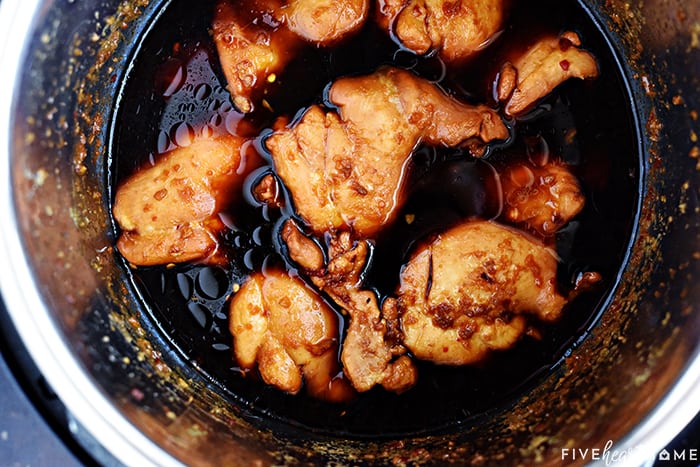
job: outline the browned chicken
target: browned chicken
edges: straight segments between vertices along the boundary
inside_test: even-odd
[[[274,207],[281,207],[285,204],[283,198],[279,184],[274,174],[268,173],[258,180],[252,187],[252,193],[253,197],[258,203]]]
[[[365,268],[369,250],[366,241],[353,242],[347,232],[332,240],[328,253],[330,260],[324,269],[324,254],[315,242],[304,235],[292,221],[287,221],[283,229],[282,236],[289,250],[290,257],[301,265],[316,286],[330,296],[351,318],[343,344],[341,358],[345,373],[355,389],[362,392],[379,385],[390,391],[401,393],[413,386],[417,378],[417,371],[412,361],[405,355],[406,349],[400,342],[397,310],[393,299],[386,300],[384,311],[380,310],[376,295],[370,291],[362,289],[361,271]]]
[[[367,16],[369,0],[342,0],[338,1],[292,0],[287,2],[280,0],[220,0],[216,5],[212,26],[212,31],[222,69],[228,83],[228,88],[237,109],[244,113],[253,112],[256,103],[296,54],[305,41],[320,46],[330,46],[360,29]]]
[[[509,222],[523,226],[545,236],[553,235],[579,213],[583,209],[585,202],[585,197],[576,178],[565,165],[554,163],[548,163],[543,166],[536,166],[523,163],[516,163],[502,171],[500,178],[503,195],[504,206],[503,217]]]
[[[509,5],[509,0],[383,0],[379,2],[378,14],[380,26],[390,31],[403,46],[416,53],[423,55],[437,49],[440,56],[449,63],[461,62],[471,57],[487,46],[503,28]]]
[[[404,343],[417,358],[450,365],[472,364],[484,360],[492,351],[510,348],[527,330],[527,314],[545,321],[556,321],[568,300],[557,291],[556,274],[558,261],[554,253],[536,240],[516,231],[488,221],[469,221],[444,232],[416,252],[402,271],[398,295],[398,309],[405,338]]]
[[[552,92],[559,85],[570,78],[591,79],[598,76],[598,67],[595,57],[590,53],[580,48],[581,44],[579,36],[573,32],[565,32],[558,36],[550,35],[539,39],[535,44],[505,62],[496,80],[496,93],[498,100],[505,104],[504,111],[508,116],[518,116],[527,111],[541,99]]]
[[[305,384],[307,393],[313,397],[334,402],[343,402],[352,398],[353,392],[348,383],[342,378],[337,360],[339,342],[337,317],[320,296],[301,281],[283,272],[274,271],[265,273],[255,273],[247,280],[233,298],[230,304],[230,331],[233,336],[234,350],[237,361],[242,368],[251,369],[257,364],[262,379],[267,383],[289,393],[297,394]]]
[[[468,106],[449,97],[437,87],[407,71],[394,68],[383,68],[371,75],[339,79],[330,87],[329,98],[338,110],[326,111],[317,105],[309,108],[297,123],[279,130],[266,140],[277,174],[290,191],[297,211],[316,235],[350,228],[357,238],[371,237],[392,220],[403,202],[403,184],[413,150],[421,142],[433,145],[456,146],[475,142],[479,144],[508,137],[508,130],[495,112],[484,106]]]
[[[237,3],[229,0],[222,0],[217,3],[212,24],[212,33],[217,49],[221,66],[227,82],[234,104],[239,111],[245,113],[253,111],[255,102],[264,94],[265,90],[274,80],[276,74],[282,71],[287,64],[295,55],[300,43],[299,39],[283,24],[283,17],[279,16],[282,3],[276,0],[250,0]]]
[[[250,145],[243,146],[245,139],[229,135],[195,140],[190,146],[178,148],[164,155],[155,165],[142,169],[126,180],[117,191],[113,207],[113,214],[122,231],[117,243],[120,253],[133,265],[146,266],[217,258],[219,251],[217,233],[225,227],[217,215],[236,195],[247,170],[255,166],[259,158]],[[251,152],[245,159],[246,167],[242,167],[242,147],[250,147]]]
[[[293,32],[306,41],[322,46],[330,46],[359,30],[366,21],[369,9],[370,0],[290,0],[285,13],[289,27]]]

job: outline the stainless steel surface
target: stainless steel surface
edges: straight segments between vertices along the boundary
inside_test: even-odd
[[[176,461],[128,422],[90,377],[72,353],[43,300],[26,259],[24,247],[18,233],[14,200],[11,190],[9,159],[12,113],[18,76],[27,53],[23,39],[32,33],[32,21],[39,8],[46,7],[42,2],[30,2],[22,0],[4,0],[0,5],[0,48],[2,52],[0,68],[6,71],[8,79],[0,88],[0,176],[0,222],[3,231],[0,246],[0,260],[3,265],[0,275],[0,290],[16,327],[41,372],[67,408],[90,433],[118,459],[127,465],[180,465]],[[61,6],[54,3],[47,3],[56,9]]]

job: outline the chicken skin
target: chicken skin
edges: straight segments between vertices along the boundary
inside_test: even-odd
[[[290,191],[296,210],[316,235],[350,228],[357,238],[369,238],[392,221],[403,202],[403,184],[413,150],[420,142],[432,145],[456,146],[473,143],[482,146],[486,142],[505,139],[509,136],[506,126],[494,111],[484,106],[468,106],[449,97],[434,85],[405,70],[387,67],[367,76],[344,78],[335,81],[329,90],[329,100],[338,110],[327,111],[318,106],[311,106],[295,124],[277,130],[265,142],[271,154],[277,174]]]
[[[519,232],[488,221],[468,221],[445,232],[417,251],[403,269],[398,294],[398,309],[404,335],[404,343],[417,358],[449,365],[473,364],[483,360],[493,351],[510,348],[527,330],[527,314],[548,322],[558,319],[568,299],[558,293],[556,280],[557,260],[554,253],[537,241]]]
[[[166,154],[155,164],[137,172],[123,183],[117,191],[113,207],[113,214],[122,231],[117,243],[120,253],[134,266],[146,266],[202,260],[215,261],[219,252],[217,233],[226,227],[216,215],[236,197],[247,171],[255,166],[259,158],[251,145],[244,145],[245,138],[227,135],[195,140],[190,146],[177,148]]]
[[[289,250],[290,257],[302,267],[317,287],[324,292],[349,315],[350,321],[343,344],[341,358],[345,374],[355,389],[361,392],[367,391],[377,385],[381,385],[387,390],[398,393],[404,392],[414,385],[417,379],[417,371],[412,361],[405,355],[406,349],[400,342],[397,310],[393,299],[387,299],[381,311],[375,292],[362,289],[361,275],[366,265],[369,249],[367,241],[353,242],[347,232],[332,240],[328,251],[329,263],[324,267],[324,256],[318,245],[300,231],[294,222],[290,220],[283,226],[282,237]]]
[[[543,236],[550,236],[554,234],[578,214],[583,208],[585,204],[585,198],[578,181],[566,166],[556,163],[548,163],[543,166],[535,166],[523,163],[516,163],[503,170],[500,176],[504,205],[503,218],[511,223],[522,226]]]
[[[257,364],[262,379],[268,384],[292,394],[298,393],[304,385],[308,394],[313,397],[334,402],[342,402],[352,398],[353,392],[347,382],[338,376],[340,372],[337,361],[338,343],[338,321],[335,314],[319,295],[305,285],[300,279],[291,277],[283,272],[274,271],[265,274],[255,273],[242,286],[230,303],[230,330],[234,340],[234,350],[237,361],[242,368],[251,369]]]
[[[564,32],[559,36],[549,35],[539,39],[536,43],[504,63],[496,80],[496,95],[498,100],[504,104],[504,113],[509,116],[519,116],[531,109],[538,101],[549,94],[559,85],[570,78],[589,79],[598,77],[598,67],[595,57],[590,53],[580,48],[581,44],[579,36],[573,32]]]
[[[478,0],[474,1],[450,0],[382,0],[378,9],[379,25],[392,33],[402,46],[422,56],[436,49],[442,59],[449,63],[457,63],[465,61],[487,46],[503,28],[509,5],[509,0]]]
[[[238,2],[230,0],[222,0],[217,3],[212,24],[212,32],[222,69],[235,106],[240,112],[247,113],[254,111],[255,104],[275,81],[276,77],[296,55],[305,42],[320,46],[330,46],[359,30],[366,20],[370,0],[343,0],[339,1],[291,0],[287,2],[279,0],[245,0]]]

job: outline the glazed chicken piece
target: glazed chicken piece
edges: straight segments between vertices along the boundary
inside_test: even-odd
[[[297,123],[277,130],[265,143],[272,156],[277,174],[290,191],[297,211],[316,235],[350,228],[358,239],[371,237],[394,218],[403,201],[403,182],[413,150],[421,142],[433,145],[455,146],[472,144],[483,147],[483,143],[508,138],[508,130],[495,112],[484,106],[468,106],[445,95],[439,88],[407,71],[394,68],[383,68],[371,75],[339,79],[330,87],[329,98],[338,110],[326,111],[319,106],[310,107]]]
[[[292,394],[298,393],[304,385],[309,396],[333,402],[342,402],[351,399],[354,393],[347,382],[339,376],[340,370],[337,361],[338,343],[338,320],[334,313],[318,294],[309,288],[299,279],[278,271],[264,273],[255,273],[247,280],[233,298],[230,304],[230,331],[233,336],[234,350],[237,361],[242,368],[251,369],[257,364],[262,379],[268,384]]]
[[[330,46],[358,31],[366,21],[369,9],[370,0],[290,0],[288,4],[286,12],[285,12],[289,27],[297,36],[308,42],[321,46]]]
[[[487,221],[469,221],[444,232],[416,252],[402,270],[398,296],[398,309],[405,338],[404,343],[417,358],[449,365],[473,364],[484,360],[492,351],[510,348],[527,330],[527,314],[548,322],[558,319],[567,300],[557,290],[556,276],[557,260],[554,253],[537,241],[515,230]]]
[[[275,0],[250,0],[237,3],[227,0],[217,2],[212,25],[212,33],[217,49],[221,66],[235,106],[240,112],[247,113],[254,111],[254,102],[259,100],[277,73],[281,72],[294,55],[301,44],[298,38],[282,24],[284,20],[278,14],[283,4]]]
[[[277,76],[296,55],[297,51],[306,42],[319,46],[331,46],[360,29],[366,18],[370,0],[343,0],[337,1],[293,0],[286,2],[279,0],[245,0],[237,2],[230,0],[222,0],[217,3],[212,24],[213,38],[217,48],[222,69],[235,105],[240,112],[247,113],[254,111],[255,104],[275,81]]]
[[[254,200],[261,205],[266,205],[272,207],[280,208],[284,206],[283,196],[281,192],[281,188],[275,176],[271,173],[267,173],[257,180],[252,186],[251,194],[252,194]]]
[[[568,168],[562,164],[554,163],[548,163],[543,166],[535,166],[523,163],[517,163],[506,168],[500,175],[504,204],[503,218],[509,222],[517,225],[521,225],[543,236],[550,236],[554,234],[571,220],[584,208],[585,198],[578,181]]]
[[[496,80],[496,94],[499,101],[505,104],[504,110],[507,116],[519,116],[526,112],[541,99],[552,92],[559,85],[570,78],[589,79],[596,78],[598,74],[598,67],[595,57],[590,53],[580,48],[581,44],[579,36],[573,32],[565,32],[559,36],[550,35],[542,38],[523,52],[505,62]]]
[[[289,250],[289,256],[300,265],[311,278],[312,282],[346,311],[351,318],[343,344],[341,358],[345,374],[355,389],[361,392],[367,391],[377,385],[381,385],[387,390],[399,393],[406,391],[414,385],[417,379],[417,371],[409,357],[405,355],[406,349],[400,342],[398,319],[395,301],[387,299],[381,311],[374,291],[362,290],[361,274],[366,265],[369,249],[366,241],[353,242],[347,232],[331,241],[328,254],[330,260],[324,269],[324,256],[319,246],[300,231],[294,222],[290,220],[283,227],[282,237]]]
[[[401,45],[422,56],[436,49],[441,58],[449,63],[457,63],[465,61],[486,47],[503,29],[509,6],[509,0],[478,0],[474,1],[450,0],[384,0],[379,2],[378,21],[381,27],[391,32]]]
[[[177,148],[166,154],[155,164],[137,172],[123,183],[117,191],[113,208],[113,214],[122,231],[117,243],[118,250],[134,266],[147,266],[201,260],[216,261],[220,253],[217,233],[224,229],[224,225],[217,215],[235,196],[248,170],[258,164],[259,157],[250,145],[242,145],[246,140],[240,137],[228,135],[195,140],[190,146]],[[241,151],[249,151],[244,159]]]

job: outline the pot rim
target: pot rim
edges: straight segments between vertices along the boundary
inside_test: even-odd
[[[9,79],[0,89],[0,181],[0,231],[0,256],[4,265],[0,274],[0,293],[14,326],[32,359],[52,389],[58,396],[72,417],[117,459],[127,465],[152,465],[173,466],[181,464],[130,423],[96,385],[72,353],[51,316],[32,275],[20,236],[11,189],[10,159],[12,115],[22,62],[25,57],[26,43],[18,44],[10,38],[26,38],[31,32],[35,17],[39,11],[40,1],[5,0],[0,3],[0,31],[5,31],[0,38],[0,68],[10,73]]]
[[[10,166],[12,112],[27,44],[14,44],[10,38],[25,38],[31,33],[35,17],[41,8],[39,1],[5,0],[0,3],[0,44],[0,68],[11,76],[0,88],[0,200],[0,256],[3,266],[0,270],[0,293],[12,321],[29,354],[48,383],[58,396],[72,417],[117,459],[127,465],[181,465],[178,461],[134,426],[95,384],[70,349],[41,297],[41,292],[33,277],[20,235],[12,190]],[[683,373],[672,389],[638,426],[617,444],[607,449],[611,453],[624,453],[618,462],[622,465],[638,466],[653,459],[700,411],[700,347],[696,349]],[[610,465],[609,459],[601,458],[596,462],[601,465]]]

